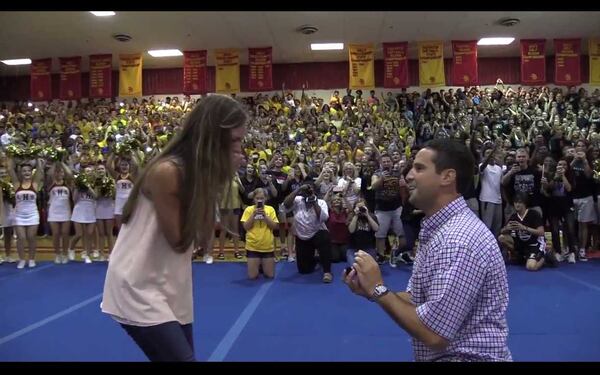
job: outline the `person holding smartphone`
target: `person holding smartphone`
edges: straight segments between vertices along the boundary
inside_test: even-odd
[[[277,228],[279,223],[276,212],[272,206],[265,205],[266,195],[262,188],[257,188],[253,193],[253,197],[254,205],[248,207],[244,210],[241,221],[246,231],[246,240],[245,245],[247,260],[247,270],[249,279],[256,279],[259,274],[259,269],[262,265],[263,275],[268,278],[273,278],[275,274],[275,264],[274,241],[273,230]]]

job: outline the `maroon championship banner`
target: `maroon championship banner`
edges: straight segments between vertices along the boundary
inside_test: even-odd
[[[112,54],[106,54],[102,55],[89,55],[89,98],[110,98],[112,95]]]
[[[452,41],[453,53],[453,71],[452,75],[453,79],[453,85],[458,86],[471,86],[478,85],[477,46],[477,41]]]
[[[272,47],[268,47],[266,48],[249,48],[249,90],[254,91],[273,90],[272,71]]]
[[[197,51],[184,51],[183,84],[183,93],[187,95],[198,94],[203,94],[207,92],[207,50],[199,50]]]
[[[59,58],[60,72],[59,97],[60,100],[77,100],[81,98],[81,56],[76,57]]]
[[[571,86],[581,84],[581,66],[580,62],[581,44],[581,39],[554,39],[555,63],[555,75],[554,84],[559,85]]]
[[[545,84],[546,82],[545,40],[521,40],[521,80],[522,84],[531,85],[536,85]]]
[[[384,88],[401,88],[409,86],[408,63],[407,54],[408,42],[398,42],[396,43],[383,43],[384,59]]]
[[[30,96],[32,101],[51,101],[51,75],[52,59],[50,58],[44,59],[32,60],[31,68],[30,75],[31,73],[30,86]]]

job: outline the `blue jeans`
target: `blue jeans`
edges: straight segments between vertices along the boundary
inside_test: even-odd
[[[351,266],[352,266],[354,262],[355,255],[354,254],[359,250],[355,249],[349,248],[346,251],[346,260],[350,267]],[[376,254],[376,250],[377,249],[374,248],[370,249],[361,249],[364,251],[371,255],[371,256],[375,258]]]
[[[182,325],[174,321],[151,326],[136,326],[121,324],[121,325],[133,339],[146,355],[150,361],[183,362],[190,362],[195,360],[192,330],[192,324]]]

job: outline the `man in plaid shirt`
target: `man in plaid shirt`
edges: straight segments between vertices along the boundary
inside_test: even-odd
[[[417,154],[412,169],[406,177],[410,192],[409,202],[425,213],[419,238],[419,245],[412,275],[406,292],[390,293],[384,283],[377,263],[370,255],[358,250],[352,269],[344,275],[344,281],[353,292],[376,302],[404,329],[412,336],[416,361],[509,361],[513,359],[507,346],[508,329],[506,319],[506,311],[508,303],[508,288],[506,270],[498,245],[493,235],[468,207],[461,194],[473,183],[474,160],[466,146],[454,140],[438,139],[429,142]]]

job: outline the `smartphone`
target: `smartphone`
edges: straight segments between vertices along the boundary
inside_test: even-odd
[[[263,201],[259,201],[258,203],[257,201],[256,207],[258,208],[262,208],[264,207],[264,203]]]

